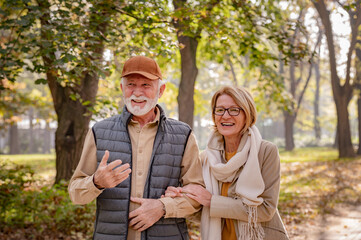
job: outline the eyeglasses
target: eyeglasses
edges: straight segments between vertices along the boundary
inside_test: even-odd
[[[238,116],[240,112],[243,109],[239,107],[236,107],[224,108],[222,107],[215,107],[214,110],[214,114],[219,116],[223,116],[225,114],[226,110],[230,116]]]

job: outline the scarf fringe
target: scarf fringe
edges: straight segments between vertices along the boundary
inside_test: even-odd
[[[258,224],[257,221],[257,207],[255,206],[251,206],[245,205],[247,206],[248,214],[248,223],[243,223],[239,221],[239,229],[240,231],[238,240],[260,240],[264,239],[265,235],[264,230],[259,222]]]

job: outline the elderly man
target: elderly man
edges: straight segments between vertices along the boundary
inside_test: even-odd
[[[122,239],[135,240],[140,239],[163,240],[188,239],[188,233],[184,217],[194,213],[200,209],[200,204],[185,196],[172,199],[167,197],[161,198],[168,186],[184,186],[192,183],[204,186],[203,180],[200,172],[201,167],[198,148],[195,137],[189,126],[183,123],[166,117],[161,107],[156,102],[163,94],[165,87],[159,66],[153,59],[141,56],[135,56],[126,61],[123,68],[121,87],[125,102],[125,106],[121,114],[96,123],[86,136],[82,155],[79,163],[69,184],[69,192],[71,200],[77,204],[86,204],[97,198],[97,206],[94,239]]]

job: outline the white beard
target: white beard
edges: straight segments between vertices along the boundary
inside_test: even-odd
[[[146,114],[150,111],[156,106],[159,94],[159,90],[153,100],[151,99],[143,96],[137,97],[133,95],[132,94],[129,98],[125,98],[125,105],[126,105],[129,112],[136,116],[142,116]],[[145,105],[142,109],[140,106],[132,106],[132,100],[139,101],[146,101]]]

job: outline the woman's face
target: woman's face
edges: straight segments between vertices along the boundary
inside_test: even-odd
[[[215,114],[215,124],[219,133],[223,135],[225,137],[239,137],[239,135],[245,124],[245,114],[243,110],[240,110],[239,114],[236,116],[231,116],[229,113],[230,110],[227,111],[226,110],[222,116],[220,116]],[[219,96],[216,102],[215,107],[216,108],[222,108],[226,109],[233,108],[239,108],[239,107],[233,99],[233,98],[226,94],[222,94],[224,95]]]

